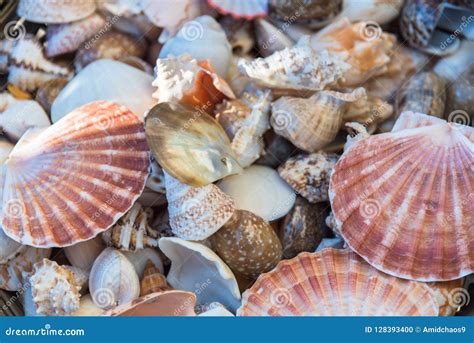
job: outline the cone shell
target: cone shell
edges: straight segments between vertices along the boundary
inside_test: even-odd
[[[146,266],[143,277],[140,283],[140,296],[144,296],[152,293],[165,291],[172,289],[167,283],[166,278],[154,264],[149,260]]]
[[[470,127],[449,123],[434,117],[405,111],[398,120],[392,132],[369,137],[353,144],[336,164],[330,183],[330,198],[334,215],[341,228],[341,233],[349,246],[376,268],[389,274],[404,278],[426,281],[452,280],[473,272],[474,268],[473,196],[474,192],[474,131]]]
[[[20,0],[17,9],[17,13],[19,17],[24,17],[26,20],[37,23],[46,24],[65,23],[80,20],[92,14],[96,9],[96,1],[60,1],[38,0]]]
[[[264,272],[271,270],[281,260],[282,248],[279,239],[271,226],[264,220],[251,212],[243,210],[237,210],[229,221],[216,233],[211,238],[212,246],[217,253],[231,269],[234,273],[254,279]]]
[[[165,173],[166,191],[167,189],[168,208],[170,224],[174,234],[179,237],[186,240],[202,240],[207,238],[217,231],[227,222],[234,212],[234,204],[233,200],[216,186],[212,184],[200,187],[194,187],[184,184]]]
[[[12,152],[5,164],[6,172],[3,194],[3,215],[2,224],[6,234],[23,244],[41,247],[63,247],[92,238],[112,225],[129,209],[142,191],[148,174],[149,162],[149,153],[145,138],[143,127],[139,120],[131,111],[114,103],[102,101],[91,103],[77,109],[53,125],[40,132],[35,132],[23,137]]]
[[[380,272],[369,265],[354,253],[348,250],[325,249],[317,253],[302,253],[293,259],[280,262],[276,268],[268,273],[261,275],[252,287],[244,293],[242,305],[236,313],[240,316],[436,316],[438,312],[438,306],[429,289],[425,284],[399,279]]]
[[[209,5],[214,8],[220,13],[225,15],[229,15],[237,19],[241,19],[241,18],[249,20],[259,17],[263,17],[266,16],[268,7],[268,0],[256,0],[244,1],[222,0],[208,0]]]

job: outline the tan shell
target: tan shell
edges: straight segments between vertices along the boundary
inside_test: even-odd
[[[347,104],[343,117],[343,123],[356,122],[361,123],[372,132],[382,123],[391,117],[394,112],[394,108],[392,105],[378,97],[368,95],[363,97],[362,97],[355,101]]]
[[[425,284],[400,279],[380,272],[365,262],[357,255],[349,250],[325,249],[316,253],[302,253],[293,259],[280,262],[276,268],[268,273],[261,275],[252,287],[243,294],[242,306],[237,311],[237,316],[438,316],[438,304]]]
[[[456,280],[441,282],[433,282],[427,284],[431,290],[439,305],[439,316],[452,316],[456,314],[461,308],[463,306],[468,304],[470,298],[469,293],[463,286],[465,279],[461,278]]]
[[[105,248],[105,245],[100,235],[92,239],[64,248],[64,252],[68,260],[72,266],[86,270],[90,270],[95,260]]]
[[[207,238],[217,231],[227,222],[234,212],[234,201],[213,184],[200,187],[195,187],[184,184],[165,173],[165,178],[167,193],[169,218],[170,224],[174,234],[179,237],[186,240],[202,240]]]
[[[17,13],[19,17],[23,17],[29,21],[43,24],[66,23],[82,19],[92,14],[96,9],[96,1],[61,1],[39,0],[20,0],[17,9]]]
[[[121,250],[130,251],[134,251],[146,248],[147,247],[158,247],[158,233],[151,228],[148,222],[148,214],[139,203],[136,202],[132,207],[113,227],[102,233],[102,238],[108,246],[112,246]]]
[[[350,93],[342,93],[334,91],[324,91],[318,92],[309,98],[282,97],[272,104],[272,113],[271,124],[275,132],[291,141],[297,147],[309,152],[314,152],[322,148],[334,140],[342,124],[346,103],[353,102],[365,96],[365,92],[363,88],[358,88]]]
[[[231,219],[216,233],[211,237],[212,247],[230,268],[235,273],[251,278],[255,278],[262,273],[271,270],[278,262],[281,258],[282,254],[282,248],[279,239],[271,226],[261,218],[251,212],[243,210],[236,210]]]
[[[150,261],[148,261],[145,269],[143,277],[140,283],[140,296],[144,296],[152,293],[165,291],[171,289],[166,280],[166,278],[154,264]]]
[[[474,271],[474,259],[472,254],[473,234],[471,227],[473,220],[474,169],[474,129],[463,125],[448,123],[435,117],[405,111],[398,120],[392,132],[369,137],[356,142],[348,149],[337,163],[331,178],[329,194],[334,215],[341,228],[341,233],[349,246],[375,267],[389,274],[404,278],[426,281],[439,281],[456,279]]]

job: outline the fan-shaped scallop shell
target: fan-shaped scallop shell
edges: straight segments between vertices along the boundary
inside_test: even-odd
[[[131,111],[114,103],[101,101],[90,103],[78,108],[65,117],[46,129],[23,136],[10,155],[4,166],[6,171],[3,192],[3,213],[2,224],[6,234],[23,244],[41,247],[63,247],[92,238],[112,225],[129,209],[143,190],[149,167],[149,152],[144,133],[143,125]]]
[[[329,192],[334,215],[341,228],[341,233],[350,247],[375,267],[389,274],[404,278],[427,281],[439,281],[459,278],[474,271],[474,232],[472,226],[474,219],[473,197],[474,193],[474,128],[446,122],[444,120],[418,113],[403,112],[391,132],[369,137],[356,142],[346,151],[336,165],[331,179]]]
[[[351,251],[346,250],[325,249],[317,253],[302,253],[293,259],[280,262],[274,270],[260,276],[252,287],[243,294],[242,306],[237,310],[237,315],[244,316],[378,316],[436,316],[438,312],[438,306],[428,287],[424,284],[396,278],[380,272],[372,267]]]
[[[258,17],[262,17],[266,16],[268,8],[268,0],[250,0],[244,1],[222,0],[208,0],[209,5],[215,9],[222,14],[226,15],[230,15],[236,19],[244,18],[249,20]]]
[[[17,9],[18,16],[26,18],[29,21],[43,24],[66,23],[82,19],[92,14],[96,9],[96,1],[61,1],[39,0],[20,0]]]

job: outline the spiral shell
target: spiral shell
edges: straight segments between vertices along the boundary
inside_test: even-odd
[[[144,296],[152,293],[165,291],[171,289],[166,280],[166,278],[154,264],[150,261],[148,261],[145,269],[143,277],[140,283],[140,296]]]

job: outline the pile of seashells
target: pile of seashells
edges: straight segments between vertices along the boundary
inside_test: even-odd
[[[435,315],[474,314],[469,291],[474,268],[474,42],[474,6],[472,1],[374,0],[18,0],[0,4],[3,38],[0,42],[0,71],[3,80],[0,96],[0,162],[1,218],[0,241],[0,311],[1,315],[58,316],[122,316]]]

